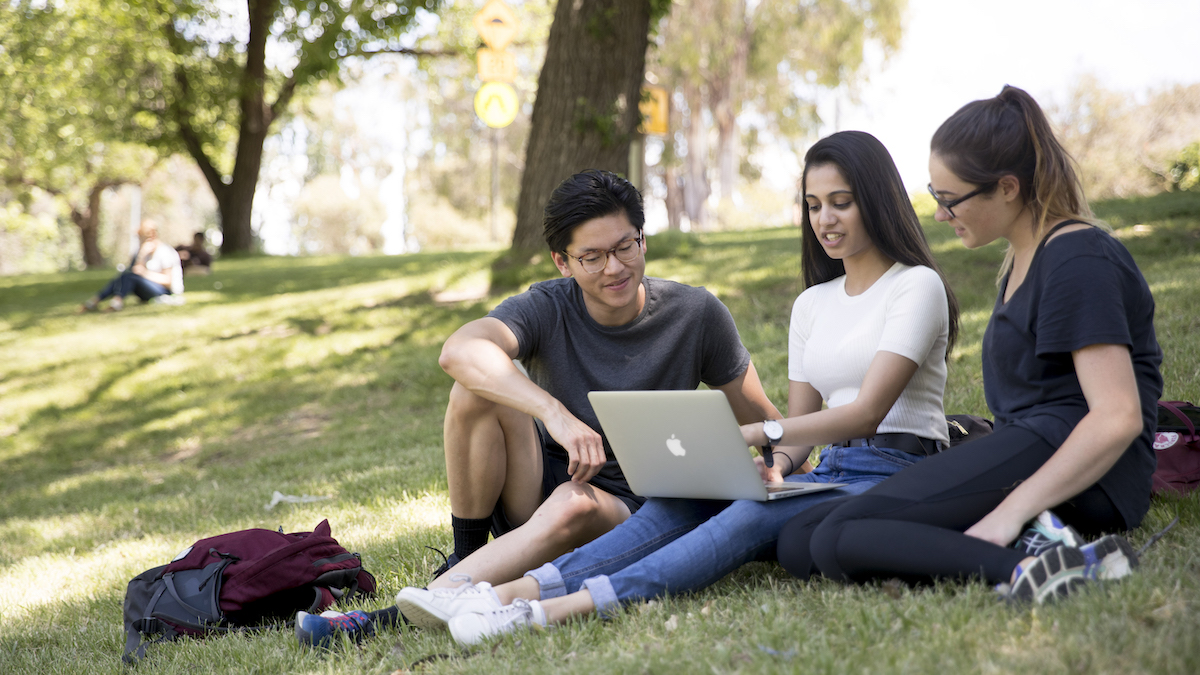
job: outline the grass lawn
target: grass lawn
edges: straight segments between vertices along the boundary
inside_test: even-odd
[[[423,585],[439,558],[425,547],[451,548],[448,501],[441,455],[441,424],[450,380],[435,364],[442,342],[458,325],[481,316],[503,297],[482,295],[492,251],[361,258],[264,258],[217,262],[215,275],[189,279],[185,307],[131,304],[124,312],[77,315],[74,310],[111,275],[110,271],[0,278],[0,673],[123,673],[121,603],[128,580],[202,537],[248,527],[310,530],[325,517],[344,546],[360,552],[382,588],[366,609],[388,606],[402,585]],[[1156,498],[1145,523],[1129,536],[1138,547],[1178,513],[1181,523],[1149,551],[1138,574],[1051,607],[1011,608],[980,583],[949,583],[930,588],[798,583],[773,564],[751,564],[704,592],[632,607],[616,621],[590,620],[548,632],[510,636],[476,649],[459,649],[446,634],[403,629],[322,656],[299,649],[290,630],[156,645],[139,669],[162,673],[623,672],[1110,672],[1197,673],[1200,661],[1200,494],[1187,498]],[[773,400],[785,409],[787,316],[799,286],[799,242],[795,228],[650,238],[648,273],[710,288],[730,307]],[[1097,205],[1138,261],[1154,291],[1167,397],[1200,401],[1200,194],[1173,194]],[[1000,246],[967,252],[946,228],[927,218],[929,238],[963,305],[962,337],[951,361],[946,411],[986,414],[979,365],[980,341],[993,301]],[[273,492],[323,499],[267,507]]]

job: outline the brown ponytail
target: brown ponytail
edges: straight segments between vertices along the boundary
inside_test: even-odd
[[[992,183],[1007,175],[1016,176],[1023,197],[1033,216],[1035,241],[1045,236],[1048,224],[1067,219],[1091,220],[1092,213],[1084,198],[1082,186],[1070,155],[1056,138],[1046,116],[1036,101],[1024,90],[1006,85],[997,97],[972,102],[962,107],[941,125],[932,138],[931,149],[959,179],[979,185]],[[1013,259],[1011,244],[1000,272],[1001,278],[1011,270]]]

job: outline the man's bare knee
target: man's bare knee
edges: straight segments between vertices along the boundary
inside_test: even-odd
[[[451,389],[447,411],[447,418],[453,417],[473,421],[489,415],[496,416],[501,406],[472,392],[455,381]]]
[[[616,526],[630,514],[624,504],[612,504],[616,498],[591,486],[582,486],[572,483],[564,483],[558,487],[536,513],[532,521],[541,520],[540,526],[545,530],[544,536],[565,546],[573,547],[591,540]]]

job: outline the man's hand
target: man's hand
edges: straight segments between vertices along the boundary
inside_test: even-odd
[[[547,417],[543,421],[549,434],[565,448],[569,457],[568,472],[575,483],[585,483],[599,473],[605,464],[606,460],[602,437],[590,427],[564,410],[561,414]]]

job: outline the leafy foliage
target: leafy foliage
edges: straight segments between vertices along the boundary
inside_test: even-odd
[[[156,153],[138,142],[139,136],[128,128],[128,121],[136,117],[137,91],[131,84],[139,72],[125,57],[126,49],[120,38],[97,29],[102,6],[89,0],[60,5],[22,0],[0,7],[0,77],[4,82],[0,115],[0,180],[26,204],[30,202],[29,190],[39,189],[54,196],[80,231],[85,265],[96,266],[104,262],[97,243],[101,193],[112,186],[141,182],[159,159]],[[5,217],[5,230],[28,228],[29,218]]]
[[[694,227],[706,227],[705,201],[715,178],[723,199],[732,197],[739,175],[754,175],[757,169],[747,164],[749,144],[758,142],[758,132],[784,143],[799,143],[818,127],[817,93],[839,87],[852,91],[861,80],[865,44],[875,42],[886,57],[899,46],[904,0],[790,2],[786,0],[765,0],[754,4],[745,0],[676,0],[671,11],[658,23],[648,69],[653,80],[675,92],[674,100],[681,109],[664,144],[663,159],[656,169],[669,209],[680,203]],[[707,137],[715,127],[717,143],[710,151]],[[754,135],[743,139],[738,126],[756,130]],[[673,200],[671,192],[681,188],[683,197]],[[670,218],[673,224],[680,220],[673,213]]]
[[[1187,146],[1180,152],[1178,157],[1169,167],[1168,174],[1171,190],[1192,190],[1200,188],[1200,140]]]
[[[264,140],[275,122],[285,115],[296,91],[321,80],[337,78],[346,60],[392,51],[405,51],[400,41],[420,12],[436,9],[438,0],[247,0],[245,5],[184,0],[150,0],[137,6],[153,38],[132,48],[130,57],[148,63],[148,77],[139,83],[140,107],[131,124],[163,145],[188,151],[203,173],[219,204],[226,252],[245,252],[253,246],[250,215],[261,164]]]
[[[1168,189],[1190,189],[1196,185],[1198,176],[1196,148],[1200,138],[1200,84],[1182,85],[1147,92],[1142,99],[1103,88],[1093,75],[1081,77],[1065,103],[1050,108],[1050,113],[1060,132],[1058,136],[1079,163],[1086,195],[1094,199],[1153,195]]]

